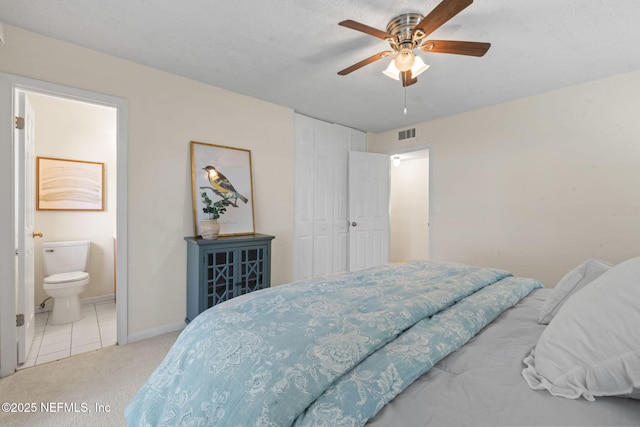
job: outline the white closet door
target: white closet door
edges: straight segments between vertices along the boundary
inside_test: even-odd
[[[295,181],[294,186],[295,232],[295,278],[299,279],[349,270],[349,244],[348,163],[349,151],[366,151],[366,133],[343,126],[329,123],[295,114]]]
[[[308,278],[313,276],[313,229],[314,200],[313,196],[314,180],[314,119],[305,116],[295,115],[294,138],[295,138],[294,151],[295,172],[294,195],[295,222],[294,227],[295,233],[294,250],[295,248],[294,273],[296,279]]]
[[[349,151],[367,152],[367,138],[366,133],[353,129],[349,128]]]
[[[333,189],[331,184],[333,180],[333,160],[332,125],[326,122],[315,120],[314,185],[313,194],[314,198],[313,265],[313,276],[333,273],[333,260],[331,255],[333,247]]]
[[[384,154],[353,152],[349,152],[349,158],[348,189],[349,193],[349,215],[351,223],[349,233],[349,270],[354,271],[374,266],[388,263],[389,255],[389,156]]]
[[[302,279],[333,272],[333,188],[331,184],[333,179],[333,151],[332,124],[300,115],[295,115],[295,182],[294,186],[295,230],[295,279]]]
[[[334,145],[333,168],[333,244],[332,252],[333,266],[333,273],[348,271],[348,225],[349,221],[348,214],[347,171],[348,169],[348,154],[350,147],[350,140],[352,129],[339,125],[333,125],[332,130]]]

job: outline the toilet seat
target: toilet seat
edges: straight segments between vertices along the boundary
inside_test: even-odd
[[[84,284],[83,282],[88,281],[89,277],[89,273],[80,271],[74,272],[69,272],[54,274],[50,276],[45,277],[44,280],[43,288],[48,289],[59,289],[66,288],[72,286],[76,286]]]

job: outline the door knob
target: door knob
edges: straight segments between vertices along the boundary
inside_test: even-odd
[[[40,238],[41,238],[43,237],[43,233],[40,231],[34,231],[33,234],[33,238],[39,237]]]
[[[355,227],[356,225],[357,227],[357,223],[356,222],[352,222],[351,225]]]

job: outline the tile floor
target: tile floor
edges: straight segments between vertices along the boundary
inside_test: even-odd
[[[116,305],[114,300],[105,302],[83,305],[84,318],[71,324],[61,325],[48,325],[49,312],[35,314],[35,336],[27,359],[24,364],[19,366],[19,369],[30,367],[116,344]]]

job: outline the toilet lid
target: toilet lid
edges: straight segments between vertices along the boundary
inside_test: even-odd
[[[89,273],[85,272],[78,271],[74,272],[70,272],[55,274],[45,277],[44,283],[53,284],[58,283],[78,281],[86,279],[89,277]]]

